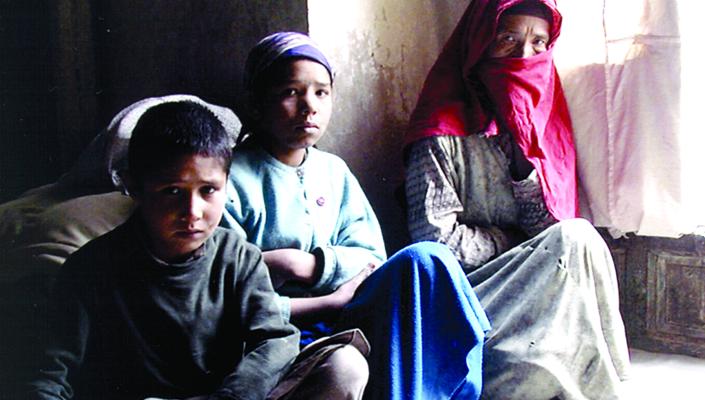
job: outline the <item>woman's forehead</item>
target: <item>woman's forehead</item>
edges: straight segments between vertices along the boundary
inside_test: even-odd
[[[502,15],[498,24],[498,31],[503,31],[507,30],[520,29],[527,26],[531,26],[535,31],[538,27],[547,37],[549,34],[550,24],[546,19],[532,15],[513,14],[509,15]]]
[[[543,4],[539,2],[535,1],[527,1],[518,4],[509,8],[503,12],[500,18],[505,16],[514,15],[520,15],[531,16],[541,18],[548,22],[550,24],[553,19],[553,15],[550,9]]]

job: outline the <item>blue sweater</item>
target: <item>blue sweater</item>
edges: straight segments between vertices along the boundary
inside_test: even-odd
[[[365,394],[366,399],[394,400],[409,399],[417,400],[454,398],[473,400],[479,397],[482,379],[482,346],[489,323],[458,262],[446,246],[436,243],[420,243],[407,247],[393,256],[365,280],[343,312],[336,329],[353,327],[362,328],[373,349],[369,359],[370,378]],[[236,150],[230,173],[230,201],[226,206],[225,224],[235,229],[263,250],[294,248],[310,251],[318,247],[325,250],[325,266],[321,278],[312,288],[285,286],[279,289],[280,294],[292,296],[330,292],[353,276],[370,261],[384,261],[385,255],[381,232],[375,216],[357,181],[342,160],[334,155],[310,148],[304,163],[298,167],[286,166],[255,145],[247,145]],[[317,336],[316,328],[304,327],[301,337]],[[288,298],[282,298],[285,306],[289,306]]]
[[[278,290],[280,295],[296,297],[310,294],[320,295],[329,293],[354,276],[371,261],[378,264],[386,259],[381,229],[374,213],[358,182],[342,159],[332,154],[309,147],[305,161],[299,167],[292,167],[279,161],[258,146],[253,144],[237,147],[229,174],[228,200],[222,225],[234,229],[263,251],[282,248],[294,248],[309,252],[321,247],[325,257],[323,271],[319,281],[310,288],[288,283]],[[282,297],[281,306],[284,314],[288,319],[290,304],[287,297]]]

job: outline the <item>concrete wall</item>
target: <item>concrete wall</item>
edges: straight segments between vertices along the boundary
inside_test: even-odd
[[[310,35],[323,47],[333,60],[337,71],[334,87],[334,113],[328,132],[319,145],[323,149],[337,154],[345,159],[362,184],[382,224],[388,250],[393,251],[407,243],[408,237],[403,213],[393,193],[403,182],[403,174],[401,148],[405,127],[427,73],[469,2],[446,0],[364,0],[348,1],[308,0],[308,9]]]

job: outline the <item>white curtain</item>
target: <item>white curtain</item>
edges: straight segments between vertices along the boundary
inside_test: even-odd
[[[574,125],[581,187],[581,212],[597,226],[607,227],[615,237],[631,232],[641,235],[675,237],[696,231],[705,224],[705,176],[701,171],[705,165],[705,125],[695,117],[705,113],[705,109],[697,108],[696,96],[704,91],[701,57],[705,49],[702,43],[703,2],[694,0],[559,0],[558,6],[564,17],[562,36],[557,45],[555,58],[565,89]]]

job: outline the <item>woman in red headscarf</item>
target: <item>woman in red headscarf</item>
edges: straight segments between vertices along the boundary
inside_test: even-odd
[[[483,398],[497,399],[597,399],[617,397],[619,381],[625,378],[629,364],[624,328],[619,311],[617,285],[613,262],[607,247],[590,223],[578,217],[575,157],[570,116],[552,57],[553,46],[560,32],[561,17],[553,0],[473,0],[430,72],[410,122],[405,151],[409,233],[414,241],[433,240],[447,244],[460,260],[493,326],[485,345],[484,382]]]

